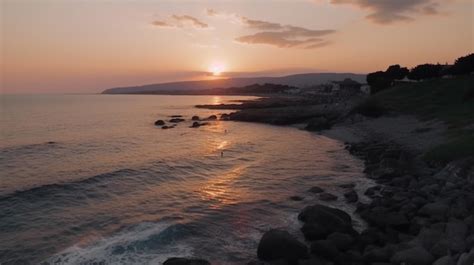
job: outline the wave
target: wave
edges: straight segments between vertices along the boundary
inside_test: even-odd
[[[182,243],[175,243],[179,240],[192,234],[192,229],[189,225],[183,224],[171,224],[165,221],[154,223],[142,223],[126,229],[110,237],[103,238],[91,244],[84,246],[77,244],[62,251],[45,260],[44,263],[49,264],[92,264],[96,263],[103,264],[160,264],[170,257],[175,256],[191,256],[193,252],[192,248]]]
[[[50,141],[46,142],[38,143],[22,145],[10,146],[0,148],[0,155],[9,154],[15,154],[15,155],[27,153],[35,153],[44,151],[49,149],[56,148],[62,148],[62,145],[58,142],[53,141]]]
[[[35,200],[38,198],[43,198],[54,197],[63,193],[72,194],[79,191],[85,192],[85,194],[97,192],[106,187],[113,180],[114,180],[113,184],[123,184],[128,181],[131,183],[140,183],[147,179],[156,182],[162,181],[166,179],[167,181],[174,178],[173,174],[169,174],[171,167],[162,162],[154,162],[152,168],[140,169],[136,169],[126,168],[91,176],[74,181],[63,183],[55,183],[38,186],[23,190],[19,190],[0,196],[0,202],[15,198],[20,198],[28,200]],[[116,181],[118,179],[121,181]]]

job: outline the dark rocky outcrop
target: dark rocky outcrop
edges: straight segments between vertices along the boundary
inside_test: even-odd
[[[324,192],[324,189],[321,188],[317,186],[313,186],[315,187],[310,188],[308,191],[312,193],[320,193]]]
[[[185,119],[181,118],[173,118],[168,121],[172,123],[177,123],[185,121]]]
[[[209,121],[213,121],[217,120],[217,116],[215,115],[211,115],[207,118],[205,119]]]
[[[230,120],[230,115],[228,114],[224,114],[226,113],[222,114],[221,113],[220,120],[226,120],[224,121]]]
[[[163,264],[164,265],[211,265],[211,263],[203,259],[195,258],[183,258],[173,257],[175,258],[170,258],[166,260]]]
[[[338,197],[335,195],[330,193],[324,192],[320,194],[319,195],[319,199],[323,201],[332,201],[337,200]]]
[[[165,121],[161,120],[157,120],[157,122],[156,120],[154,124],[157,126],[161,126],[165,125]]]
[[[308,257],[308,249],[306,245],[300,242],[295,238],[287,232],[282,230],[273,229],[265,233],[261,239],[258,246],[257,254],[258,258],[265,261],[284,260],[290,263],[296,263],[299,259],[303,259]]]
[[[344,196],[347,202],[352,203],[357,202],[358,200],[358,195],[356,191],[355,190],[351,190],[349,191],[345,193],[344,192]]]
[[[196,116],[192,116],[191,120],[194,121],[199,121],[200,119],[200,117],[195,115]]]
[[[301,229],[304,235],[307,240],[315,240],[324,239],[330,234],[336,232],[346,232],[350,233],[353,231],[351,222],[352,222],[351,218],[348,214],[341,210],[333,208],[318,204],[306,207],[298,216],[298,219],[305,223]]]
[[[193,124],[189,127],[192,128],[198,128],[198,127],[207,125],[210,124],[206,122],[202,123],[198,122],[193,122]]]
[[[300,196],[294,195],[296,196],[292,196],[291,195],[290,200],[296,201],[300,201],[304,200],[304,198]]]
[[[394,254],[395,255],[391,258],[391,262],[394,264],[399,264],[422,265],[430,265],[435,261],[434,258],[428,251],[421,247],[415,247],[400,251]]]

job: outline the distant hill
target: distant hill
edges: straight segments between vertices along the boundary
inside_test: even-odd
[[[188,81],[153,84],[138,86],[111,88],[103,91],[102,94],[151,94],[158,93],[163,94],[167,93],[172,94],[176,92],[203,90],[218,88],[241,87],[256,84],[263,84],[268,83],[285,85],[299,87],[305,87],[322,84],[332,81],[341,81],[346,78],[350,78],[359,82],[364,83],[367,75],[347,73],[309,73],[307,74],[299,74],[280,77],[263,77],[241,78],[235,78],[212,80]]]

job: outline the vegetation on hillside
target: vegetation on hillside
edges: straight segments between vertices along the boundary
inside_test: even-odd
[[[421,64],[409,70],[405,67],[401,67],[400,65],[392,65],[385,71],[379,71],[367,74],[367,82],[371,89],[371,93],[374,94],[394,86],[396,84],[395,80],[401,80],[406,78],[415,81],[420,81],[443,77],[444,76],[455,76],[468,75],[474,71],[474,54],[469,54],[469,55],[458,58],[453,65],[429,64]]]
[[[355,108],[354,111],[368,116],[377,117],[388,111],[415,115],[422,120],[439,120],[444,122],[448,127],[447,134],[448,142],[431,150],[425,154],[425,158],[430,161],[438,163],[445,163],[461,157],[474,156],[474,75],[462,76],[446,79],[440,78],[427,80],[422,82],[402,83],[396,85],[390,89],[385,90],[371,96],[364,102]]]

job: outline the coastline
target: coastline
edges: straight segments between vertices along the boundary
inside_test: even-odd
[[[221,109],[239,109],[227,116],[229,120],[285,125],[316,132],[344,143],[351,154],[364,160],[366,177],[374,180],[377,185],[366,190],[364,194],[372,200],[367,205],[358,201],[358,196],[353,187],[348,187],[345,196],[346,203],[356,203],[356,212],[369,226],[360,233],[353,229],[350,216],[343,211],[318,204],[304,208],[298,217],[303,225],[300,229],[306,240],[302,243],[285,231],[271,230],[263,235],[257,251],[257,259],[247,264],[416,264],[448,264],[471,265],[474,261],[474,211],[467,205],[474,205],[474,158],[461,159],[442,167],[429,165],[421,158],[421,154],[430,148],[446,141],[443,135],[447,127],[439,122],[427,121],[421,122],[413,116],[401,114],[370,118],[350,112],[360,100],[330,103],[295,98],[285,99],[264,98],[256,101],[244,102],[240,105],[197,106],[202,108]],[[319,194],[320,198],[333,199],[320,188],[313,187],[314,192]],[[164,264],[188,264],[189,259],[183,259],[177,263],[164,262]]]

